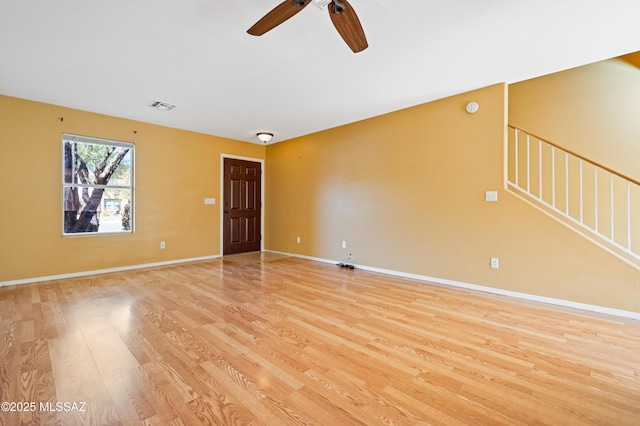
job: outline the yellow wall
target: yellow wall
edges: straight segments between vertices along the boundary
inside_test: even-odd
[[[635,179],[640,180],[640,170],[638,163],[640,156],[640,69],[628,62],[620,59],[612,59],[514,84],[509,87],[509,122],[559,144]],[[637,53],[629,58],[639,58]]]
[[[219,254],[220,153],[265,158],[266,204],[265,245],[267,249],[344,261],[350,252],[358,264],[619,309],[640,312],[640,275],[636,270],[525,203],[503,188],[507,100],[507,86],[501,84],[266,147],[48,105],[0,96],[0,281],[5,281],[213,255]],[[70,133],[136,143],[136,231],[134,235],[62,238],[61,231],[61,133]],[[549,121],[562,122],[552,115],[538,124],[528,99],[526,104],[508,109],[515,122],[544,134],[550,128],[552,139],[566,139]],[[480,112],[469,116],[463,108],[472,99],[480,104]],[[499,190],[499,203],[484,202],[486,190]],[[500,270],[489,268],[489,258],[500,257]],[[593,143],[594,156],[612,150]],[[204,206],[203,197],[216,197],[218,205]],[[631,164],[621,157],[618,161],[638,177]],[[532,80],[533,93],[544,89]],[[527,91],[523,85],[516,88],[515,96]],[[167,249],[159,250],[159,241],[167,241]],[[348,249],[339,247],[342,240],[347,241]]]
[[[640,274],[634,269],[525,203],[504,189],[504,144],[506,128],[507,85],[497,85],[288,141],[267,147],[267,205],[266,209],[267,232],[266,247],[271,250],[344,261],[350,252],[357,264],[619,309],[640,312]],[[467,114],[463,108],[472,99],[480,104],[480,110],[474,115]],[[499,190],[499,203],[484,201],[486,190]],[[490,257],[500,258],[500,270],[490,269]],[[340,248],[343,240],[347,241],[347,249]]]
[[[220,255],[220,153],[264,159],[265,150],[263,146],[111,117],[8,97],[0,95],[0,282],[94,270],[216,255]],[[135,143],[136,156],[135,235],[62,237],[61,188],[62,133],[104,138]],[[215,197],[217,205],[204,205],[204,197]],[[166,241],[166,249],[160,251],[159,242]]]

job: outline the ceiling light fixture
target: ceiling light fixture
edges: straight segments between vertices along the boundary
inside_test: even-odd
[[[256,135],[260,141],[261,141],[266,144],[267,143],[272,139],[273,135],[272,133],[262,132],[260,132],[256,134]]]

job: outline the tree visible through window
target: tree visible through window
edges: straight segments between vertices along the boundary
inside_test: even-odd
[[[64,234],[93,233],[132,232],[133,201],[134,144],[64,134],[63,139],[63,184]]]

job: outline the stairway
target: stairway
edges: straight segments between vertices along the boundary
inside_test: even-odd
[[[640,269],[640,182],[583,156],[516,126],[509,125],[509,133],[507,151],[507,187],[526,201],[578,232],[608,251]]]

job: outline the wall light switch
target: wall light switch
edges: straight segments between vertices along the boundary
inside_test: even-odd
[[[205,198],[204,200],[204,204],[207,205],[215,205],[216,203],[216,199],[214,198]]]
[[[486,193],[485,198],[487,202],[497,202],[498,200],[498,191],[486,191]]]

